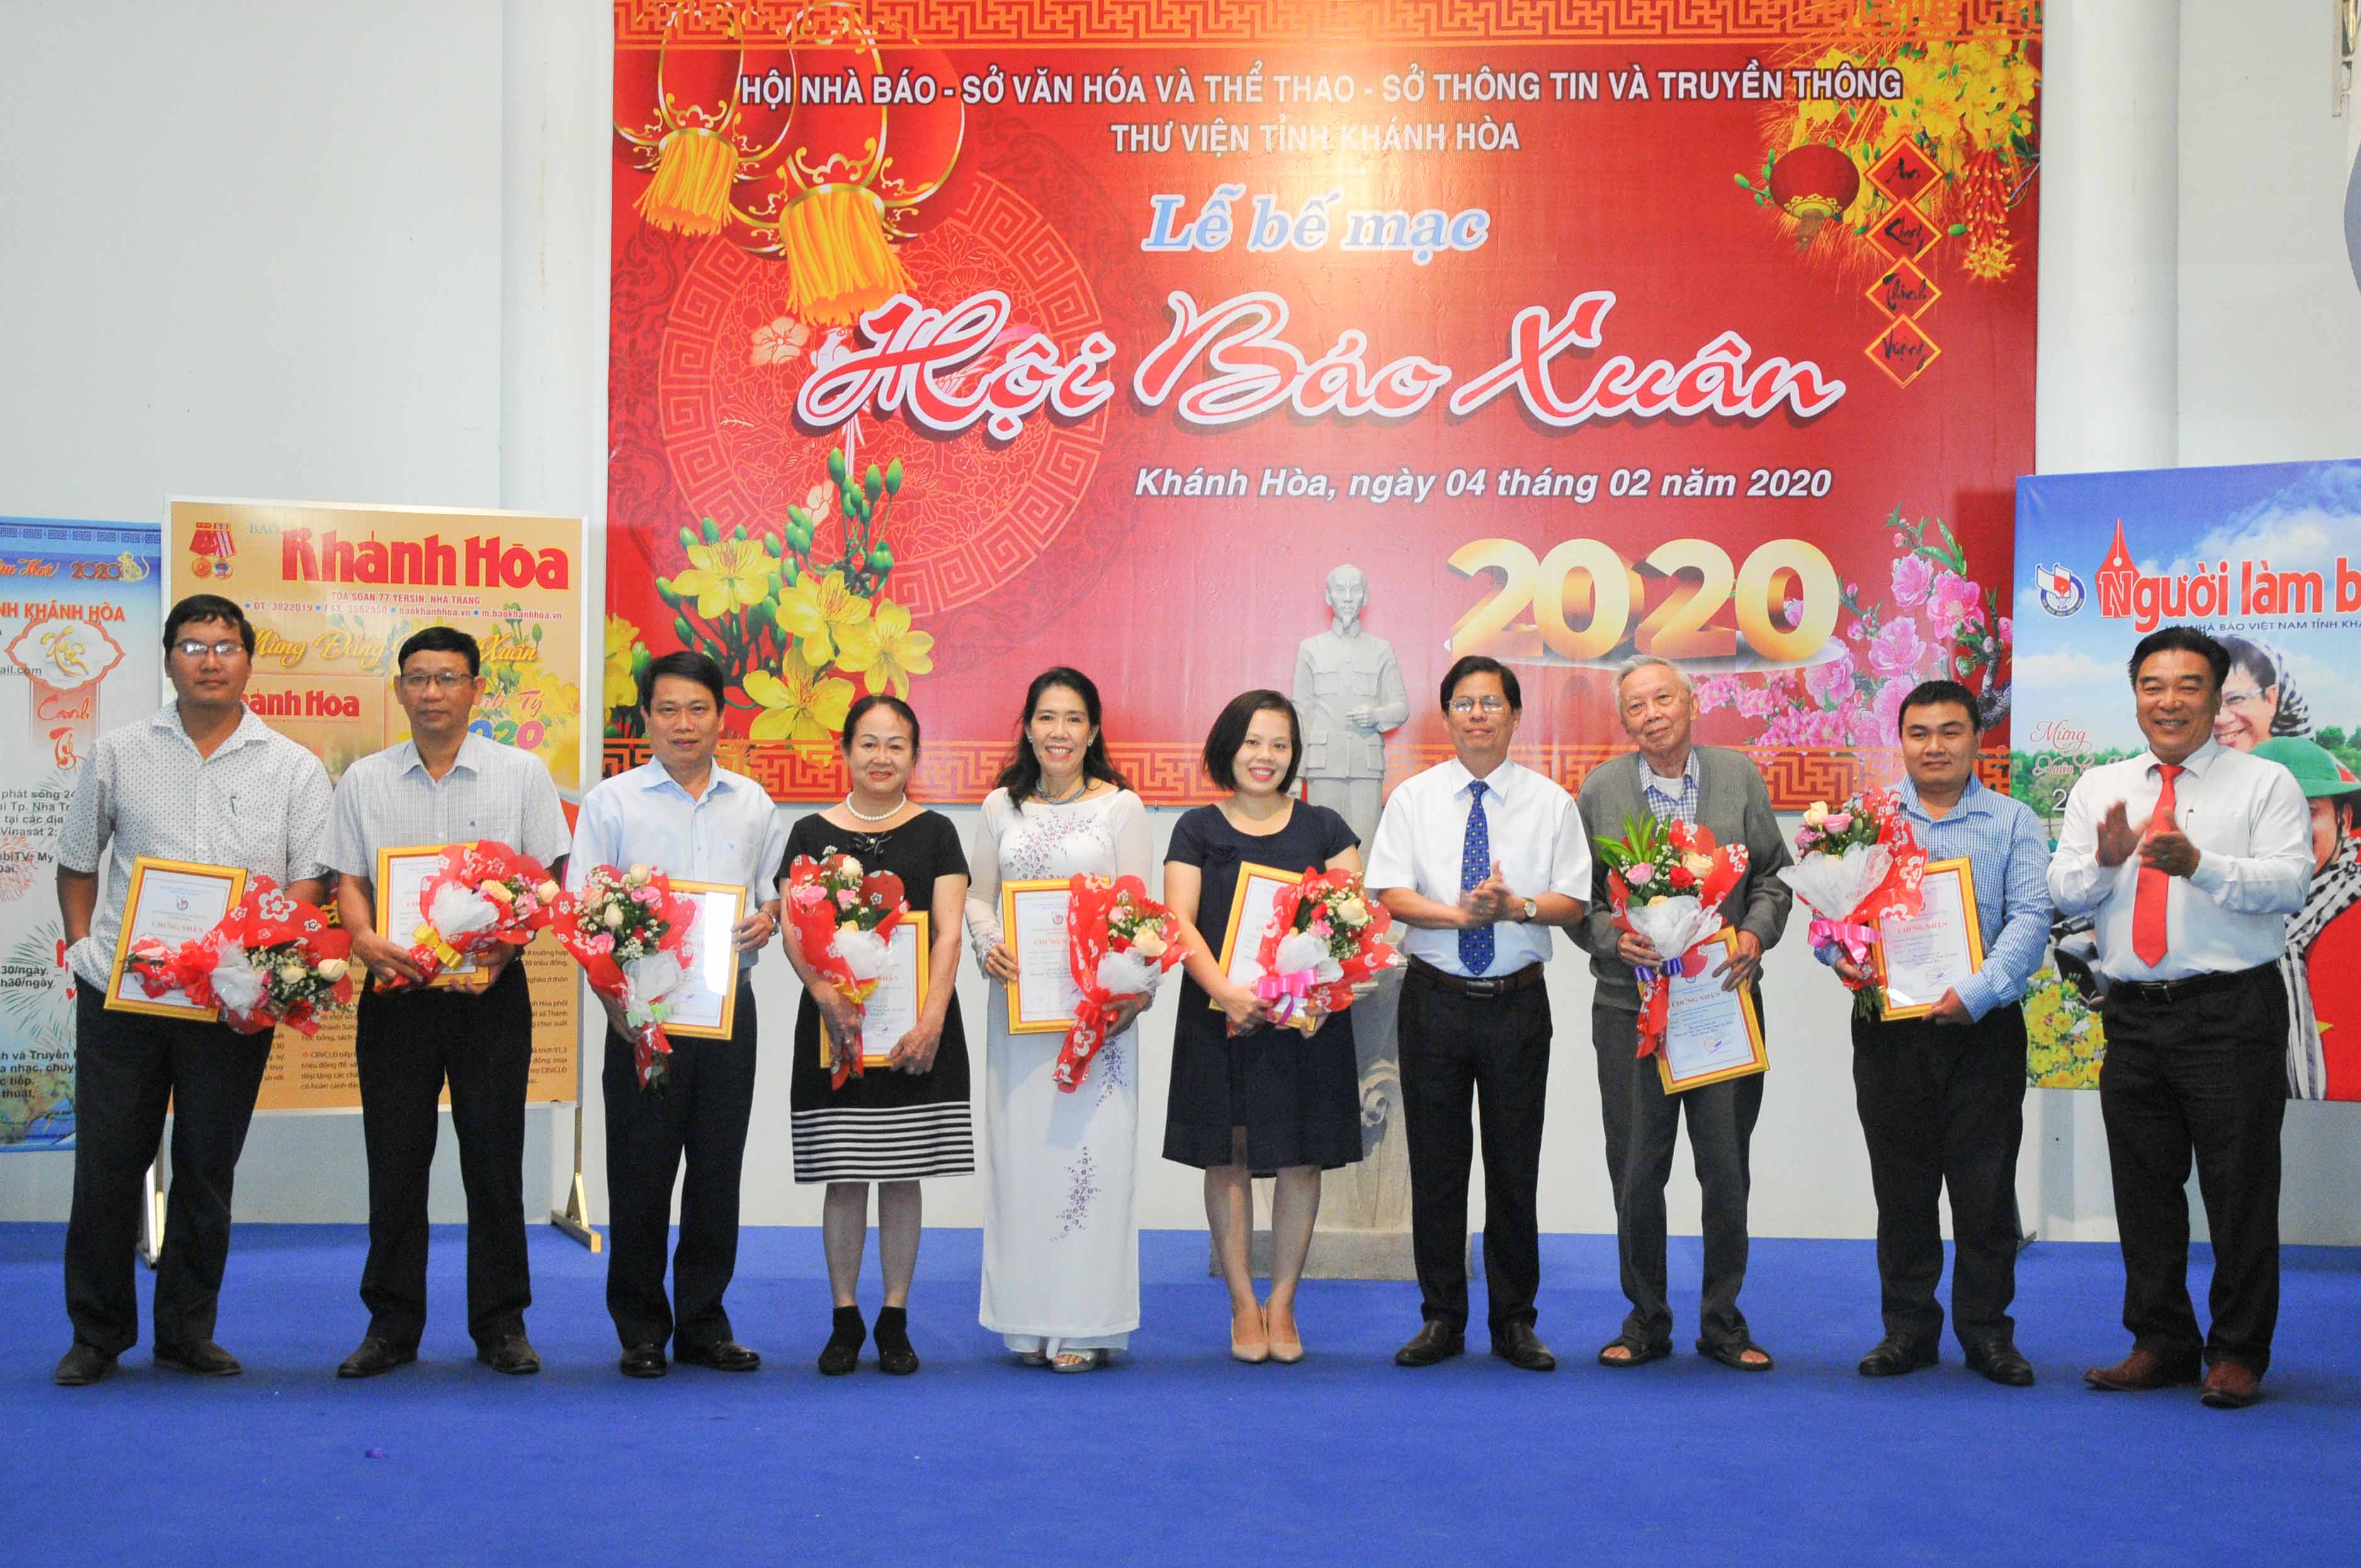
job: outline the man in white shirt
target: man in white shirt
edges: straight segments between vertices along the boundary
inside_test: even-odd
[[[337,1369],[346,1379],[377,1376],[415,1360],[427,1315],[428,1187],[445,1082],[467,1204],[468,1327],[481,1362],[506,1375],[532,1375],[541,1366],[522,1321],[531,1296],[522,1169],[533,1039],[533,998],[518,949],[485,959],[465,986],[429,987],[409,956],[420,910],[389,910],[387,931],[376,929],[378,851],[494,840],[536,860],[560,876],[571,840],[555,785],[539,757],[469,729],[471,715],[483,692],[480,647],[470,634],[441,624],[415,631],[398,650],[396,696],[409,720],[412,738],[352,762],[337,784],[327,860],[339,873],[338,909],[358,959],[375,977],[357,1007],[356,1054],[369,1189],[369,1247],[359,1289],[371,1319],[363,1341]]]
[[[213,1340],[229,1242],[235,1171],[271,1051],[272,1033],[241,1034],[224,1024],[105,1009],[133,861],[140,857],[232,867],[269,876],[295,899],[320,903],[327,873],[321,855],[332,803],[327,773],[315,755],[267,726],[243,704],[258,635],[238,605],[213,595],[194,595],[177,602],[165,620],[164,667],[176,696],[153,716],[104,735],[79,775],[56,847],[56,876],[67,954],[75,979],[77,1148],[65,1255],[66,1302],[75,1338],[53,1374],[59,1385],[85,1386],[106,1375],[138,1337],[135,1268],[143,1175],[156,1156],[169,1105],[173,1118],[172,1174],[151,1316],[157,1365],[203,1376],[236,1376],[241,1364]],[[102,902],[99,872],[112,861]]]
[[[1507,760],[1521,709],[1516,674],[1487,657],[1459,659],[1441,683],[1441,702],[1456,756],[1406,781],[1385,806],[1364,881],[1408,931],[1402,948],[1410,962],[1400,1007],[1400,1069],[1411,1179],[1413,1245],[1424,1325],[1396,1354],[1402,1366],[1429,1365],[1462,1353],[1467,1311],[1466,1212],[1473,1102],[1479,1091],[1488,1206],[1484,1251],[1493,1354],[1528,1370],[1553,1371],[1556,1361],[1534,1330],[1539,1272],[1536,1194],[1552,1026],[1544,973],[1553,927],[1572,927],[1583,919],[1592,871],[1588,839],[1573,797],[1557,783]]]
[[[2279,1211],[2287,1002],[2276,973],[2289,916],[2301,908],[2312,869],[2308,806],[2284,766],[2221,746],[2211,738],[2231,657],[2216,641],[2178,625],[2143,638],[2128,665],[2147,752],[2084,773],[2070,795],[2048,883],[2059,914],[2094,916],[2106,1041],[2100,1087],[2126,1277],[2124,1321],[2135,1343],[2125,1361],[2084,1374],[2092,1387],[2122,1392],[2196,1381],[2202,1358],[2206,1405],[2233,1409],[2253,1403],[2268,1365],[2279,1299]],[[2211,1332],[2201,1337],[2185,1280],[2190,1226],[2184,1190],[2193,1155],[2214,1247]]]
[[[596,868],[645,864],[679,880],[742,884],[747,913],[735,930],[740,979],[730,1040],[673,1037],[667,1088],[642,1090],[620,1006],[609,1001],[602,1084],[606,1120],[610,1251],[606,1301],[624,1350],[618,1369],[634,1378],[665,1376],[667,1340],[675,1360],[722,1371],[752,1372],[760,1366],[758,1353],[735,1341],[722,1297],[735,1271],[742,1161],[756,1075],[756,1011],[748,974],[763,947],[777,935],[785,832],[765,788],[716,762],[726,680],[717,663],[703,653],[678,652],[655,658],[641,679],[640,706],[653,760],[597,784],[581,803],[566,879],[577,890]],[[678,1246],[672,1256],[673,1299],[664,1291],[665,1251],[675,1180],[682,1182]]]

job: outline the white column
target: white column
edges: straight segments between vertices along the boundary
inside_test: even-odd
[[[500,455],[500,505],[508,509],[583,516],[590,528],[587,591],[591,612],[582,625],[585,695],[599,689],[603,620],[609,232],[608,220],[612,53],[609,9],[575,0],[503,0]],[[601,1035],[586,1022],[584,1166],[594,1215],[604,1215],[603,1121],[597,1091]],[[572,1114],[563,1109],[547,1117],[548,1201],[528,1192],[527,1212],[535,1218],[566,1197],[573,1168]],[[598,730],[586,726],[585,785],[597,778]],[[587,1019],[600,1018],[585,996]],[[540,1158],[529,1145],[528,1168]]]
[[[2176,463],[2179,169],[2180,0],[2058,0],[2046,9],[2041,120],[2039,332],[2037,407],[2037,468],[2045,473],[2172,466]]]

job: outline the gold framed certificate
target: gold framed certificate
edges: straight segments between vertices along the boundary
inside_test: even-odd
[[[1267,927],[1276,898],[1285,888],[1300,884],[1304,873],[1252,863],[1240,864],[1226,929],[1219,952],[1219,965],[1225,977],[1242,987],[1251,988],[1259,974],[1257,954],[1261,935]],[[1220,1003],[1209,998],[1209,1006],[1220,1011]],[[1244,944],[1239,940],[1241,931],[1247,934]]]
[[[1003,937],[1016,957],[1017,976],[1005,985],[1010,1033],[1016,1034],[1061,1033],[1073,1023],[1081,995],[1072,979],[1067,932],[1070,879],[1038,879],[1004,883],[1002,889]]]
[[[1883,1020],[1894,1021],[1927,1016],[1948,991],[1980,970],[1984,958],[1971,862],[1962,858],[1927,863],[1921,882],[1922,909],[1918,915],[1883,921],[1872,947],[1872,961],[1882,995]]]
[[[697,907],[696,927],[690,940],[691,962],[686,981],[667,996],[670,1011],[663,1025],[667,1035],[689,1038],[729,1039],[732,1036],[740,970],[739,956],[735,948],[735,927],[742,919],[747,889],[742,885],[670,880],[673,893],[694,899]]]
[[[436,873],[447,844],[379,848],[376,861],[374,919],[379,934],[406,949],[421,940],[418,933],[425,927],[422,895],[425,885]],[[468,988],[479,968],[471,957],[463,956],[455,963],[444,967],[427,984],[434,988]]]
[[[1676,976],[1668,981],[1665,1037],[1656,1055],[1664,1090],[1668,1094],[1768,1070],[1767,1048],[1750,987],[1724,990],[1724,978],[1714,972],[1720,966],[1712,961],[1713,948],[1735,957],[1738,932],[1727,927],[1699,946],[1707,959],[1698,974]]]
[[[889,937],[886,966],[862,1011],[861,1062],[864,1070],[884,1065],[895,1043],[915,1027],[930,992],[931,929],[928,913],[917,910],[905,916]],[[819,1030],[819,1063],[824,1069],[833,1066],[829,1032],[824,1016]]]
[[[242,895],[249,874],[242,869],[138,856],[132,862],[120,930],[104,1004],[105,1009],[212,1023],[219,1017],[217,1006],[196,1004],[177,989],[151,997],[137,977],[126,973],[130,953],[136,943],[151,938],[174,950],[211,931]]]

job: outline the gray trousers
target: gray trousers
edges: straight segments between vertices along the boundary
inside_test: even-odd
[[[1748,1343],[1747,1323],[1737,1304],[1748,1258],[1749,1149],[1764,1088],[1760,1073],[1667,1096],[1653,1059],[1637,1061],[1637,1013],[1595,1003],[1592,1016],[1608,1162],[1617,1212],[1620,1280],[1631,1307],[1622,1335],[1649,1345],[1670,1341],[1674,1319],[1667,1300],[1667,1223],[1664,1193],[1685,1112],[1702,1201],[1704,1258],[1699,1343],[1735,1347]]]

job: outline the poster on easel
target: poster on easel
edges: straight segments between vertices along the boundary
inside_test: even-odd
[[[161,592],[159,531],[151,525],[0,517],[0,1152],[71,1149],[74,1146],[74,978],[67,964],[54,879],[54,845],[80,770],[102,732],[147,716],[159,701]]]
[[[541,758],[570,808],[585,788],[582,685],[586,658],[585,527],[582,519],[504,511],[324,503],[173,499],[166,550],[173,595],[213,591],[241,603],[258,639],[246,703],[266,723],[316,752],[335,780],[353,761],[409,739],[407,718],[395,696],[398,650],[411,634],[429,625],[452,625],[478,640],[486,686],[470,728]],[[351,1112],[360,1105],[351,1016],[325,1020],[313,1038],[280,1029],[257,1105],[263,1112]],[[577,968],[545,933],[522,954],[533,997],[534,1040],[527,1103],[569,1103],[577,1097]]]

